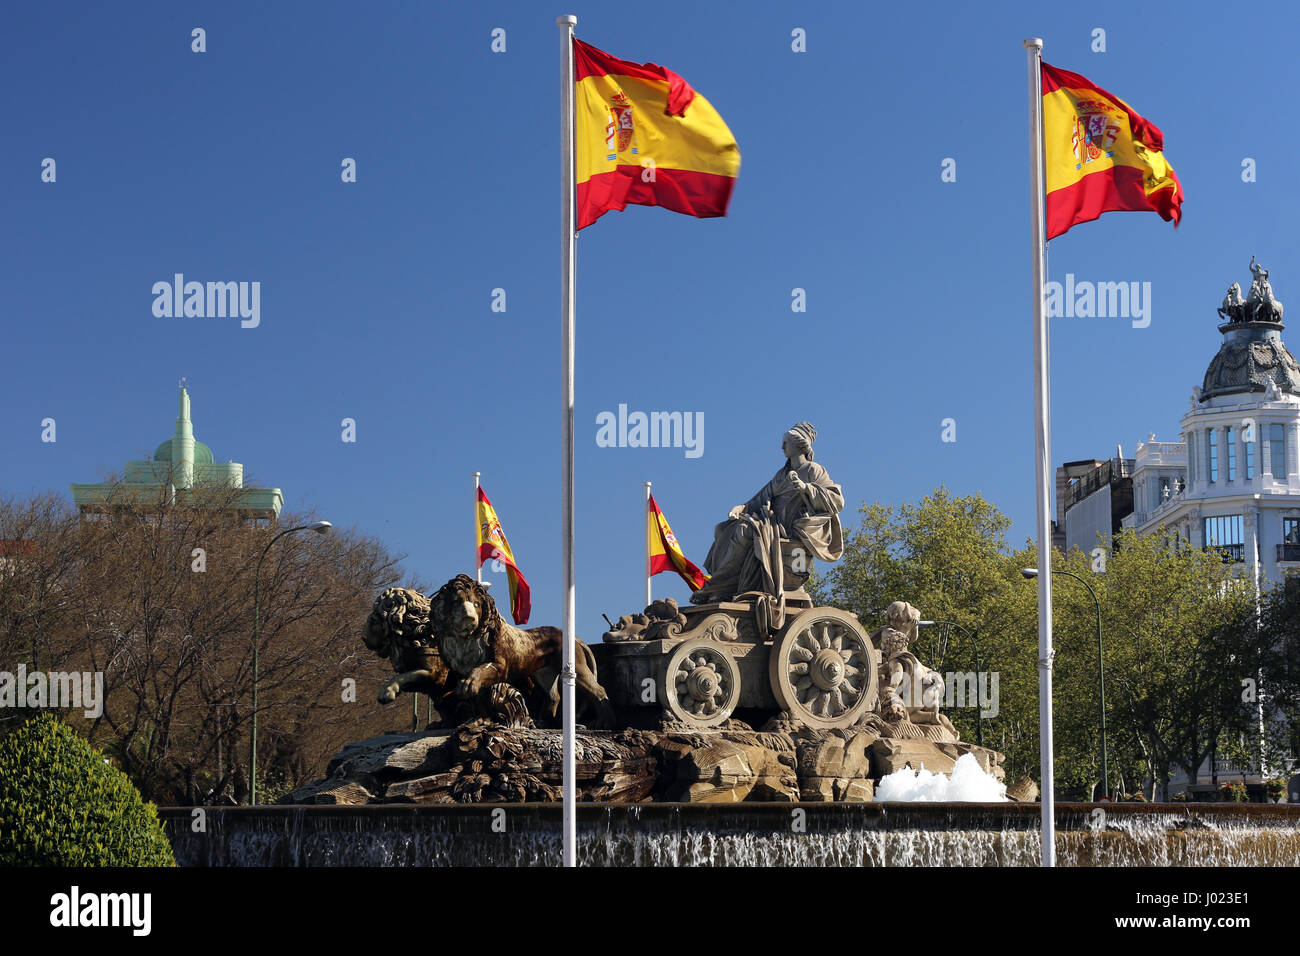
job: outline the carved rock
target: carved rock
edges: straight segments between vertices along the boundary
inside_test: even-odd
[[[850,802],[871,800],[878,777],[907,765],[947,773],[959,755],[972,752],[985,770],[1003,780],[1002,755],[970,744],[879,737],[875,715],[865,726],[843,729],[793,728],[791,732],[753,731],[738,722],[729,729],[630,730],[618,732],[579,732],[575,738],[578,800],[609,802],[675,801],[690,802]],[[291,793],[281,803],[408,803],[551,802],[560,800],[562,781],[562,738],[556,730],[514,727],[478,720],[449,731],[383,735],[348,746],[330,762],[330,776]]]
[[[1037,800],[1039,795],[1039,789],[1036,782],[1027,777],[1021,777],[1007,786],[1006,794],[1009,799],[1018,802],[1033,802]]]

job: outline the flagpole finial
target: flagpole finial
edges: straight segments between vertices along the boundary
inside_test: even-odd
[[[1040,51],[1042,50],[1044,44],[1042,38],[1036,37],[1032,37],[1024,40],[1023,45],[1025,49],[1036,49]]]
[[[574,27],[578,23],[576,15],[563,15],[556,18],[556,22],[557,26],[567,26]]]
[[[653,482],[649,481],[642,482],[646,488],[650,488]]]

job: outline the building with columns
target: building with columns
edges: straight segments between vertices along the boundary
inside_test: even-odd
[[[126,461],[123,481],[119,483],[72,484],[71,489],[75,506],[83,516],[112,512],[115,507],[149,507],[163,500],[182,502],[196,485],[222,486],[239,490],[231,516],[246,521],[276,523],[283,504],[281,489],[243,487],[243,465],[232,461],[221,463],[215,461],[211,449],[195,437],[191,416],[190,397],[182,380],[178,401],[178,415],[172,437],[158,445],[152,457],[145,461]]]
[[[1244,302],[1231,289],[1220,314],[1227,320],[1218,327],[1224,338],[1182,418],[1179,442],[1146,441],[1138,446],[1133,469],[1133,511],[1121,523],[1141,533],[1175,535],[1193,547],[1218,549],[1226,561],[1237,565],[1265,591],[1300,566],[1300,367],[1283,342],[1282,306],[1273,299],[1266,271],[1258,270],[1250,298]]]
[[[1222,341],[1181,419],[1179,441],[1157,441],[1154,434],[1138,445],[1129,472],[1132,482],[1132,509],[1120,523],[1142,535],[1161,534],[1195,548],[1217,550],[1237,575],[1252,582],[1258,598],[1300,569],[1300,366],[1283,342],[1282,304],[1274,299],[1267,272],[1252,261],[1253,286],[1244,301],[1235,282],[1219,310]],[[1250,786],[1262,787],[1265,776],[1256,765],[1238,766],[1207,758],[1192,785],[1180,770],[1167,785],[1167,793],[1212,791],[1215,781],[1238,779]],[[1096,523],[1095,508],[1079,510],[1080,524]],[[1065,511],[1067,530],[1076,509]]]

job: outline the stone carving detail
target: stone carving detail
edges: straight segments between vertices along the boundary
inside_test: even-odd
[[[642,641],[668,639],[678,637],[687,627],[687,619],[674,599],[669,598],[653,601],[642,613],[621,616],[618,623],[603,635],[604,642]]]
[[[561,661],[561,631],[554,627],[517,628],[502,619],[490,594],[474,579],[462,574],[448,582],[430,599],[414,590],[390,587],[377,598],[363,629],[363,642],[379,656],[389,658],[397,676],[379,691],[379,703],[390,703],[404,690],[428,694],[444,724],[478,716],[511,726],[532,726],[533,717],[551,724],[558,723]],[[594,726],[611,726],[614,718],[607,696],[597,679],[594,654],[584,642],[575,640],[579,718]]]
[[[960,755],[970,753],[994,779],[1005,780],[1002,754],[967,743],[878,737],[875,726],[826,731],[804,728],[759,732],[742,729],[631,730],[598,734],[579,732],[576,736],[578,801],[621,802],[870,802],[876,779],[907,766],[945,773]],[[297,789],[280,801],[289,804],[405,804],[560,801],[563,751],[555,731],[502,727],[476,720],[456,729],[386,735],[351,744],[330,761],[325,778]],[[1032,789],[1020,799],[1035,799]]]
[[[856,618],[844,611],[831,608],[816,608],[802,613],[791,621],[774,641],[769,660],[769,670],[773,693],[782,709],[807,726],[828,728],[850,726],[876,704],[875,655]]]
[[[377,598],[363,628],[363,642],[377,655],[391,661],[396,677],[379,690],[379,703],[390,703],[404,690],[428,694],[435,701],[443,697],[449,689],[453,674],[439,653],[436,638],[429,626],[430,601],[424,595],[411,589],[393,587],[385,590]]]
[[[728,717],[739,699],[740,675],[734,660],[711,638],[704,636],[682,641],[668,658],[662,683],[665,696],[664,705],[670,717],[689,725],[704,727],[715,725]]]
[[[771,596],[777,602],[772,627],[783,625],[786,592],[803,595],[803,586],[812,571],[814,559],[836,561],[842,556],[843,546],[839,514],[845,505],[841,488],[831,480],[825,468],[812,460],[817,432],[809,422],[799,422],[783,435],[782,447],[786,460],[771,480],[745,503],[732,509],[727,519],[715,527],[714,542],[704,562],[711,577],[707,584],[690,597],[693,604],[706,604],[733,599],[751,591]]]
[[[878,711],[882,718],[892,724],[907,722],[918,725],[933,725],[945,732],[938,735],[939,740],[951,733],[951,740],[956,741],[958,736],[952,724],[939,710],[946,689],[943,676],[925,665],[907,648],[916,637],[921,613],[907,602],[896,601],[886,609],[887,624],[872,632],[871,638],[881,651],[879,704]]]
[[[462,573],[445,584],[430,600],[430,628],[438,636],[440,654],[460,680],[455,694],[462,699],[475,700],[486,689],[502,683],[513,685],[526,697],[531,696],[539,717],[553,723],[559,717],[562,633],[558,627],[544,626],[522,629],[513,626],[501,616],[492,597],[475,579]],[[606,693],[597,681],[594,655],[586,644],[575,639],[575,667],[579,711],[585,711],[582,719],[592,726],[611,726],[614,718]]]

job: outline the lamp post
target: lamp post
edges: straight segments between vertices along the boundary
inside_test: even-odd
[[[982,704],[979,698],[980,678],[980,654],[976,636],[978,629],[972,632],[963,626],[951,621],[937,621],[921,620],[916,623],[921,626],[943,625],[956,628],[966,635],[973,645],[975,657],[975,683],[977,722],[977,744],[983,748],[982,729]]]
[[[249,768],[249,806],[255,805],[257,791],[256,764],[258,713],[259,638],[260,616],[260,570],[264,559],[273,544],[280,538],[291,533],[307,530],[313,530],[322,534],[327,533],[332,526],[329,521],[319,520],[310,524],[287,529],[278,533],[270,540],[259,558],[255,573],[254,594],[253,661],[252,680],[252,719]]]
[[[1051,573],[1068,576],[1082,583],[1093,598],[1096,609],[1096,624],[1099,676],[1099,705],[1102,779],[1104,797],[1109,801],[1108,770],[1108,757],[1106,737],[1104,682],[1104,664],[1100,604],[1094,589],[1086,579],[1072,572],[1054,569]],[[1029,580],[1038,577],[1038,569],[1026,568],[1021,570],[1022,576]]]

